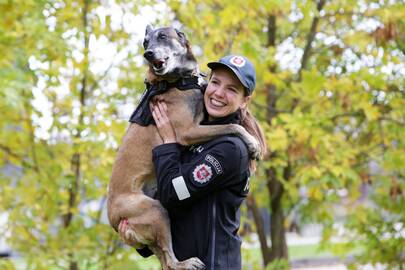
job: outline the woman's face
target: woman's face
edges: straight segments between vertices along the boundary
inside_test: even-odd
[[[224,68],[218,68],[212,71],[212,74],[204,95],[204,101],[210,120],[227,116],[232,113],[236,112],[240,108],[245,108],[251,96],[245,96],[245,91],[243,86],[239,80],[233,72],[227,68],[223,67]]]

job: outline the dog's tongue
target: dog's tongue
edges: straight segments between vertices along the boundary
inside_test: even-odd
[[[153,60],[153,66],[158,69],[161,68],[164,62],[159,60],[155,60],[154,62]]]

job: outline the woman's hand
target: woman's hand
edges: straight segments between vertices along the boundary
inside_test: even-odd
[[[167,109],[167,107],[165,103],[161,101],[158,101],[157,104],[151,106],[152,115],[155,121],[159,134],[161,137],[163,141],[163,143],[172,143],[176,142],[176,135],[170,120],[168,116]]]

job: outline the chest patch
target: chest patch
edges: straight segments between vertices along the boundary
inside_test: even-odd
[[[201,164],[196,166],[194,170],[193,171],[193,180],[198,183],[201,184],[207,183],[211,179],[213,174],[212,169],[210,166],[204,163]]]

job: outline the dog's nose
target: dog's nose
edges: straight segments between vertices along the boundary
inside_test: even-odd
[[[153,59],[154,55],[154,52],[150,50],[147,50],[146,52],[145,50],[144,57],[149,60],[152,59]]]

